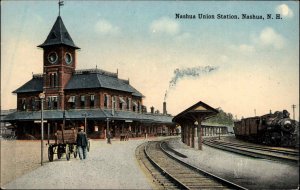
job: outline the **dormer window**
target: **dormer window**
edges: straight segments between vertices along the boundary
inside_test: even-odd
[[[66,32],[65,31],[64,36],[66,39],[71,40],[71,39],[68,33]]]
[[[57,36],[54,31],[51,33],[50,39],[57,39]]]

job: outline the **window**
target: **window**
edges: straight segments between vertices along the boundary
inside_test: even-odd
[[[108,101],[108,95],[106,93],[104,96],[104,107],[107,108],[108,107],[108,103],[109,99]]]
[[[137,106],[138,106],[136,102],[134,101],[132,102],[133,106],[133,112],[136,112],[137,110]]]
[[[36,103],[34,96],[31,100],[31,104],[33,112],[35,109],[36,111],[36,107],[37,101]]]
[[[69,100],[68,101],[69,105],[71,109],[75,109],[75,100],[76,100],[75,96],[70,96]]]
[[[58,107],[58,98],[56,97],[52,97],[53,107],[53,109],[57,109]]]
[[[24,97],[22,100],[22,105],[21,110],[26,110],[26,99]]]
[[[119,108],[120,110],[124,110],[125,100],[124,101],[123,97],[119,97]]]
[[[58,85],[58,78],[57,73],[50,73],[50,87],[57,87]]]
[[[115,109],[116,107],[116,100],[115,96],[112,96],[112,109]]]
[[[137,112],[140,112],[141,108],[140,110],[140,102],[138,102],[137,108]]]
[[[90,107],[94,107],[95,97],[94,95],[90,95]]]
[[[57,109],[58,107],[58,100],[57,96],[49,96],[47,100],[49,101],[47,101],[48,105],[48,109]]]
[[[127,98],[127,109],[130,110],[131,110],[131,98]]]
[[[80,98],[80,104],[81,108],[84,108],[85,104],[85,96],[83,94]]]

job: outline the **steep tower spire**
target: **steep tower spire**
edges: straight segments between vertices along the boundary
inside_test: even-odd
[[[47,37],[43,44],[37,46],[43,48],[43,90],[45,93],[48,104],[49,109],[64,109],[64,102],[65,98],[64,93],[64,88],[68,82],[71,78],[76,68],[76,50],[80,48],[75,45],[64,24],[62,20],[61,16],[59,15],[56,20]],[[59,10],[62,5],[62,1],[59,1]],[[60,14],[60,9],[58,13]]]
[[[53,45],[65,45],[73,47],[76,49],[81,49],[75,45],[64,24],[61,17],[59,16],[58,16],[47,38],[44,43],[38,46],[42,48]]]

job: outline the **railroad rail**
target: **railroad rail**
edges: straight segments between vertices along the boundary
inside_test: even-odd
[[[151,173],[154,178],[158,181],[161,186],[167,189],[247,189],[243,187],[210,173],[201,169],[195,167],[180,160],[170,154],[166,151],[167,145],[165,141],[151,141],[144,145],[144,149],[143,153],[145,157],[144,160],[148,166],[150,162],[151,164],[150,168],[146,166]]]
[[[256,158],[260,158],[278,161],[289,163],[296,164],[299,162],[299,151],[295,149],[289,149],[277,147],[269,147],[261,145],[257,145],[248,143],[238,142],[229,142],[225,140],[218,140],[215,138],[207,138],[203,140],[204,144],[215,148],[240,154]]]

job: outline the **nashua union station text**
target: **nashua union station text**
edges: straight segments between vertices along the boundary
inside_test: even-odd
[[[19,88],[12,92],[17,95],[17,111],[8,115],[4,120],[11,123],[16,129],[16,134],[19,139],[30,137],[40,138],[41,130],[41,102],[43,105],[44,131],[50,134],[51,139],[57,130],[72,128],[77,128],[81,125],[86,126],[86,132],[90,138],[105,138],[105,130],[110,129],[114,137],[118,137],[122,134],[127,133],[131,137],[136,137],[147,133],[149,136],[154,135],[170,135],[175,134],[176,125],[172,121],[173,117],[167,114],[165,101],[162,115],[154,112],[153,106],[148,114],[146,108],[143,104],[143,94],[133,87],[128,80],[118,79],[118,73],[113,73],[98,69],[76,70],[77,61],[76,52],[80,48],[76,46],[68,32],[60,16],[58,16],[45,42],[38,46],[43,49],[43,74],[36,74],[27,82]],[[42,99],[38,96],[42,93],[46,96]]]

